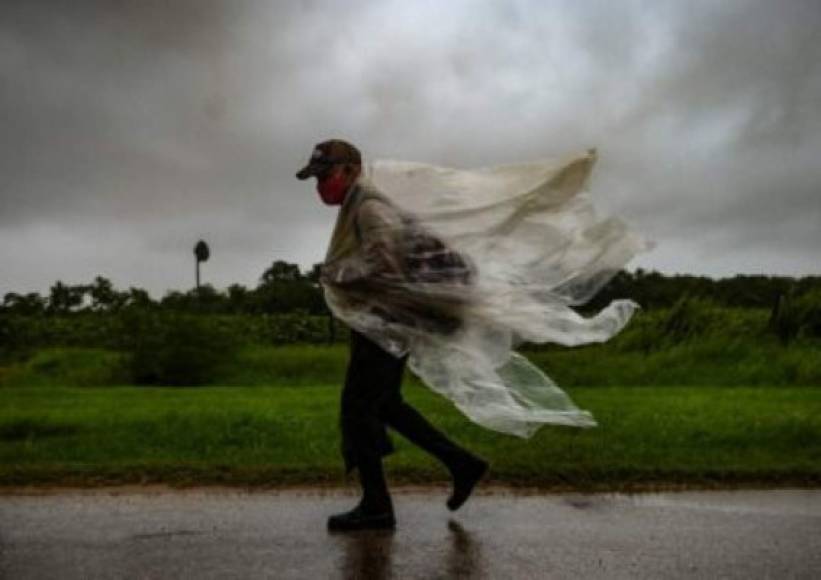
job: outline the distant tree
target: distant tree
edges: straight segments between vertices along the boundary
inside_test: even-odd
[[[228,309],[234,313],[253,312],[253,293],[243,286],[236,283],[229,286],[227,290]]]
[[[200,271],[199,267],[200,263],[208,260],[210,256],[210,251],[208,246],[203,240],[199,240],[195,246],[194,251],[196,262],[196,288],[200,289]]]
[[[161,305],[164,310],[184,312],[217,313],[228,311],[228,306],[227,299],[210,284],[203,284],[198,288],[194,288],[187,292],[173,291],[169,291],[161,300]]]
[[[722,306],[745,308],[771,308],[778,296],[788,292],[791,287],[795,285],[795,295],[799,296],[821,287],[821,277],[806,277],[799,279],[784,277],[753,275],[740,275],[718,279],[713,279],[705,276],[683,275],[667,275],[654,271],[646,271],[640,268],[632,274],[627,271],[621,271],[597,294],[587,307],[591,309],[603,307],[615,298],[632,298],[645,308],[670,308],[685,296],[711,299]]]
[[[55,314],[61,314],[70,312],[74,309],[82,305],[84,297],[88,287],[82,285],[72,286],[63,284],[61,281],[57,281],[50,289],[47,312]]]
[[[261,312],[274,313],[294,312],[300,310],[311,311],[312,295],[315,291],[311,284],[303,280],[299,281],[275,282],[260,286],[256,291],[256,305]]]
[[[191,309],[201,312],[217,313],[226,310],[227,302],[224,296],[210,284],[204,284],[199,287],[190,291],[187,295]]]
[[[157,305],[157,303],[152,300],[148,292],[142,288],[131,287],[124,295],[124,305],[130,308],[149,308]]]
[[[319,283],[323,263],[315,263],[306,275],[306,280],[310,281],[317,291],[314,297],[314,301],[310,310],[315,313],[323,313],[327,316],[328,324],[328,339],[331,344],[336,341],[336,321],[334,315],[328,307],[322,295]]]
[[[259,312],[292,312],[301,311],[313,314],[321,314],[325,312],[322,294],[318,286],[311,278],[311,273],[305,276],[301,273],[298,265],[278,260],[262,273],[259,284],[254,293],[255,310]]]
[[[38,315],[45,312],[48,304],[47,299],[34,292],[23,295],[13,292],[5,294],[3,302],[3,310],[11,314],[26,315]]]
[[[319,283],[320,276],[323,263],[315,263],[312,267],[310,271],[304,277],[309,281],[315,284]]]
[[[268,285],[277,282],[292,282],[301,280],[303,278],[298,265],[281,260],[276,260],[269,268],[264,271],[260,279],[260,286]]]
[[[190,296],[185,293],[174,290],[173,291],[169,291],[161,298],[160,303],[163,309],[183,311],[190,309]]]
[[[109,311],[118,310],[125,302],[127,295],[116,291],[111,281],[106,278],[100,276],[96,276],[93,283],[88,286],[88,292],[91,298],[91,309],[94,311]]]

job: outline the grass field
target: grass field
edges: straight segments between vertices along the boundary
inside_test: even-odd
[[[300,483],[344,483],[338,448],[337,413],[340,386],[287,380],[288,386],[170,388],[25,386],[0,388],[0,485],[53,484],[99,484],[159,482],[174,484],[214,483],[276,486]],[[574,489],[625,489],[672,485],[821,485],[821,389],[796,387],[575,387],[567,389],[577,403],[594,414],[601,426],[586,430],[545,426],[530,441],[488,431],[471,424],[448,402],[412,381],[405,381],[404,397],[455,439],[492,461],[489,482]],[[397,435],[391,434],[398,451],[385,462],[391,483],[447,481],[445,469]],[[314,373],[337,372],[332,360],[330,368],[313,368]]]
[[[556,347],[525,349],[523,353],[564,387],[611,386],[716,386],[821,387],[821,341],[804,341],[784,347],[771,337],[749,336],[741,332],[735,338],[712,336],[651,349],[643,347],[640,328],[632,334],[620,335],[608,344],[569,348]],[[299,345],[276,346],[252,345],[240,349],[235,358],[218,371],[213,378],[214,385],[261,386],[281,385],[302,386],[338,383],[344,375],[348,354],[347,344],[338,344],[331,346]],[[112,384],[129,384],[130,378],[123,367],[124,358],[121,353],[107,349],[53,347],[36,350],[29,358],[0,365],[0,387],[37,387],[52,386],[105,387]]]

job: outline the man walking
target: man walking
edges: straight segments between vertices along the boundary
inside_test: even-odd
[[[453,477],[453,490],[446,503],[450,510],[459,509],[488,469],[488,463],[450,440],[403,399],[400,390],[408,355],[388,351],[379,343],[351,325],[350,357],[341,400],[340,424],[345,471],[358,470],[363,497],[351,511],[331,516],[327,523],[330,530],[348,530],[395,527],[395,516],[382,465],[382,458],[395,450],[385,426],[390,427],[443,463]],[[459,322],[446,313],[414,308],[415,298],[397,291],[409,274],[409,260],[402,254],[407,248],[402,235],[413,227],[408,218],[371,186],[361,181],[362,163],[360,151],[348,142],[334,139],[316,145],[307,164],[296,176],[301,180],[316,176],[318,193],[325,204],[341,207],[320,280],[326,289],[342,289],[350,300],[367,302],[374,293],[384,292],[403,306],[391,311],[372,307],[362,315],[379,318],[388,324],[400,319],[406,323],[411,312],[414,324],[424,324],[426,331],[441,332],[444,337]],[[448,272],[464,272],[458,256],[432,238],[426,238],[425,257],[415,268],[416,272],[437,270],[437,265],[446,264]],[[396,345],[405,337],[395,336]]]

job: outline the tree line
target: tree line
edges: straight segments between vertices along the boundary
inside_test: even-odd
[[[109,312],[114,313],[135,308],[144,309],[223,314],[251,314],[304,312],[310,314],[326,314],[327,310],[318,281],[320,264],[314,265],[311,270],[304,272],[295,264],[276,259],[262,274],[256,287],[251,289],[236,283],[221,292],[208,283],[186,291],[169,291],[159,299],[153,299],[147,291],[141,288],[131,287],[127,290],[117,290],[109,279],[98,275],[91,284],[70,285],[57,280],[45,296],[35,292],[23,293],[8,292],[4,295],[0,312],[22,315],[62,315],[77,312]]]
[[[35,292],[23,293],[9,292],[4,295],[0,313],[23,315],[62,315],[77,312],[117,312],[134,308],[221,314],[305,313],[319,316],[328,313],[319,283],[320,264],[315,264],[310,270],[302,271],[298,265],[277,259],[262,274],[256,287],[248,288],[240,284],[233,284],[221,292],[208,283],[187,291],[170,291],[155,301],[144,288],[131,287],[127,290],[117,290],[109,279],[99,275],[89,284],[70,285],[57,280],[45,296]],[[669,308],[684,296],[709,299],[722,306],[748,308],[772,308],[783,296],[800,296],[812,291],[821,290],[821,276],[793,277],[757,275],[740,275],[720,279],[691,275],[669,275],[640,268],[633,272],[620,270],[585,307],[592,309],[601,308],[614,299],[630,297],[646,309]]]
[[[700,298],[709,300],[720,306],[739,308],[773,308],[777,302],[785,297],[795,298],[821,290],[821,276],[796,277],[759,275],[740,275],[717,279],[709,277],[684,274],[668,275],[639,268],[633,273],[622,269],[610,281],[587,305],[592,308],[601,308],[616,298],[631,298],[647,309],[670,308],[683,298]]]

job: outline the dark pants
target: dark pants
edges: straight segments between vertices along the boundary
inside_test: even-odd
[[[385,487],[382,472],[382,457],[394,452],[394,446],[386,429],[387,425],[441,461],[453,473],[466,463],[475,460],[474,456],[450,440],[401,398],[400,388],[407,357],[397,358],[363,335],[352,330],[350,359],[342,395],[340,421],[342,436],[342,451],[346,474],[358,466],[367,497],[369,481],[374,489]],[[376,489],[377,494],[387,490]]]

